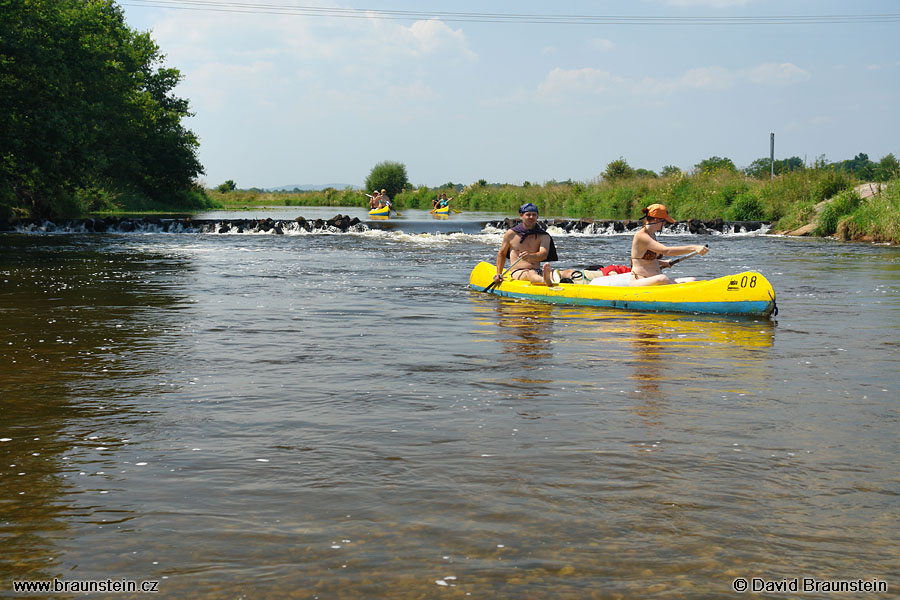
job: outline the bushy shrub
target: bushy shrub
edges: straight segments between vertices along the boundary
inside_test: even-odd
[[[402,192],[408,185],[408,179],[406,167],[403,163],[391,161],[382,161],[374,166],[371,171],[365,182],[365,186],[367,190],[384,189],[390,198],[393,198]]]
[[[817,224],[816,235],[823,236],[832,235],[837,231],[838,223],[841,218],[854,212],[860,203],[860,197],[855,191],[849,190],[840,193],[824,206],[819,215]]]
[[[629,179],[635,176],[635,171],[627,162],[623,157],[619,157],[619,158],[609,163],[603,173],[602,177],[604,181],[612,182],[624,179]]]
[[[694,166],[698,174],[713,175],[720,173],[734,173],[738,171],[730,158],[724,157],[712,156],[701,161]]]
[[[735,221],[760,221],[766,219],[765,211],[759,199],[753,194],[749,192],[744,192],[737,197],[731,204],[726,214],[725,219]]]
[[[822,169],[810,191],[810,199],[815,202],[819,202],[831,198],[842,191],[852,187],[854,180],[851,174],[843,171],[837,171],[826,169]]]
[[[836,233],[839,238],[846,240],[865,239],[876,242],[888,242],[894,244],[900,244],[900,180],[894,178],[882,193],[861,202],[856,210],[850,215],[839,220]]]

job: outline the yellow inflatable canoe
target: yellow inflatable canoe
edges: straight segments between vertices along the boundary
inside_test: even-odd
[[[369,215],[376,216],[388,216],[390,212],[391,208],[390,206],[384,206],[384,207],[373,209],[368,212]]]
[[[501,283],[488,289],[493,282],[496,266],[486,262],[481,262],[471,271],[469,284],[472,289],[480,292],[484,291],[505,297],[526,299],[553,303],[614,308],[643,311],[701,313],[757,316],[768,316],[777,312],[774,288],[764,276],[756,272],[748,271],[715,279],[678,284],[638,287],[624,287],[572,284],[557,284],[550,286],[505,278]]]

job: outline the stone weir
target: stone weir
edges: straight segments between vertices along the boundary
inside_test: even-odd
[[[292,220],[274,219],[211,219],[116,217],[48,220],[44,219],[23,219],[0,225],[0,232],[45,233],[197,233],[240,234],[340,233],[368,231],[370,226],[355,217],[338,214],[333,218],[309,220],[301,216]],[[610,235],[635,232],[640,226],[640,222],[631,220],[606,220],[584,219],[573,220],[557,219],[546,219],[539,222],[545,227],[557,227],[569,233]],[[706,234],[728,234],[768,231],[769,223],[757,221],[726,221],[717,219],[709,221],[691,220],[678,222],[670,227],[675,233]],[[513,227],[520,220],[508,218],[479,224],[470,223],[478,228],[489,227],[503,230]],[[394,223],[377,223],[371,227],[384,228],[394,228]]]
[[[369,228],[357,218],[339,214],[328,220],[319,219],[308,220],[302,216],[292,220],[266,219],[202,219],[180,218],[143,218],[115,217],[47,220],[41,219],[21,219],[5,225],[0,224],[0,231],[15,232],[61,232],[84,233],[130,233],[134,232],[157,233],[263,233],[278,234],[308,232],[328,232],[333,233],[353,231],[363,231]]]
[[[698,235],[745,233],[760,231],[767,232],[771,224],[760,221],[725,221],[721,219],[717,219],[706,221],[693,219],[684,221],[679,221],[671,225],[671,229],[677,233],[688,233]],[[632,233],[638,230],[642,225],[640,221],[630,220],[606,220],[584,219],[573,220],[555,219],[543,219],[538,222],[544,227],[557,227],[569,233],[603,234]],[[508,229],[519,223],[518,219],[507,218],[503,220],[487,222],[487,225],[499,229]]]

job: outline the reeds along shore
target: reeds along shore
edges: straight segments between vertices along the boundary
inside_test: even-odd
[[[496,184],[466,186],[461,190],[454,187],[431,188],[421,187],[403,192],[394,199],[398,208],[430,209],[435,195],[442,192],[454,197],[452,206],[460,210],[485,211],[515,214],[522,203],[532,202],[540,207],[542,215],[575,218],[622,220],[638,218],[643,207],[653,203],[663,203],[677,220],[763,221],[772,223],[772,231],[787,232],[814,223],[813,234],[823,236],[833,235],[846,240],[865,240],[900,244],[900,179],[895,178],[886,183],[881,193],[862,200],[852,189],[861,183],[849,174],[829,169],[806,169],[765,180],[754,179],[738,173],[723,172],[655,178],[634,178],[612,182],[528,184],[524,185]],[[361,190],[328,190],[319,192],[277,193],[235,191],[224,193],[209,191],[211,199],[228,208],[249,208],[263,206],[363,206],[367,201]]]

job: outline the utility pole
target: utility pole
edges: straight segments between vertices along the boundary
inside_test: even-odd
[[[773,131],[770,135],[770,152],[771,174],[770,178],[774,180],[774,164],[775,160],[774,155],[774,143],[775,135]]]

